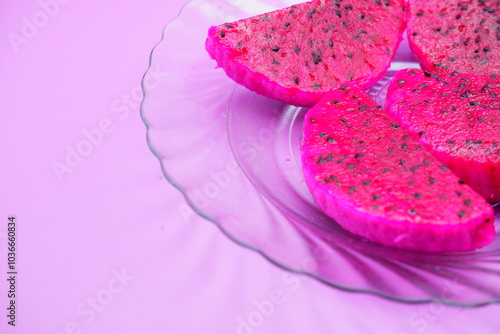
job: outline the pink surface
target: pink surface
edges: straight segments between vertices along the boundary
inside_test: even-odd
[[[182,196],[162,178],[158,162],[146,145],[145,128],[139,116],[140,80],[148,65],[150,49],[160,40],[162,27],[178,13],[184,1],[98,1],[29,0],[21,2],[3,2],[0,6],[0,109],[2,113],[0,128],[1,175],[0,222],[0,333],[41,334],[80,333],[381,333],[497,333],[500,326],[498,315],[500,304],[468,310],[437,305],[405,305],[366,295],[338,291],[308,278],[293,275],[275,267],[260,256],[229,241],[213,225],[186,210]],[[18,245],[17,250],[16,327],[7,325],[7,263],[6,256],[7,218],[16,215]],[[459,294],[450,282],[446,291]],[[29,31],[30,22],[39,26]]]

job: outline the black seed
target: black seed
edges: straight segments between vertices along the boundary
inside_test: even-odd
[[[456,19],[460,19],[461,17],[460,13],[459,15],[458,13],[455,17]]]
[[[489,52],[490,50],[490,49],[486,47],[484,48],[483,49],[484,52]]]
[[[413,195],[414,198],[419,199],[421,198],[421,194],[419,193],[417,193]]]
[[[480,38],[478,36],[476,39],[475,37],[475,42],[478,43],[480,42]]]
[[[460,184],[464,184],[466,183],[462,180],[458,180],[458,183]]]
[[[300,47],[296,47],[295,50],[296,53],[298,53],[302,50],[301,49]]]
[[[347,88],[347,86],[341,86],[340,89],[340,91],[345,91]]]
[[[456,61],[456,58],[452,57],[448,60],[452,61]]]
[[[315,121],[315,119],[314,118],[310,118],[310,122],[314,123]]]
[[[448,170],[447,169],[444,165],[441,165],[440,168],[444,171]]]
[[[311,39],[308,40],[308,45],[311,46],[313,45],[313,40]]]
[[[350,58],[354,57],[353,56],[351,53],[347,53],[347,57]]]
[[[395,129],[401,128],[400,127],[400,125],[399,124],[391,123],[390,122],[390,126]]]
[[[367,185],[371,183],[371,180],[365,180],[364,182],[363,180],[363,185]]]
[[[433,65],[436,67],[440,67],[442,65],[439,63],[434,63]]]
[[[225,32],[223,31],[220,32],[220,37],[223,38],[225,37]]]
[[[416,16],[417,15],[418,16],[422,16],[425,14],[422,12],[417,12]]]
[[[380,198],[380,196],[375,194],[375,195],[372,196],[373,199],[376,200]]]
[[[330,143],[335,143],[335,140],[333,138],[329,137],[328,139],[327,137],[327,141]]]
[[[406,148],[407,150],[407,146],[408,145],[405,144],[401,145],[401,149],[405,150]]]
[[[423,131],[421,131],[417,134],[420,136],[421,136],[426,133]]]
[[[388,148],[387,152],[390,153],[393,151],[393,147],[389,147],[391,148]]]
[[[476,106],[477,104],[477,102],[470,102],[469,105],[472,106]]]
[[[348,122],[344,119],[340,119],[340,123],[341,122],[345,124]]]
[[[449,144],[452,145],[456,142],[455,141],[451,140],[450,140],[446,142]]]
[[[318,54],[314,53],[312,53],[313,62],[316,64],[319,64],[322,60],[322,59]]]
[[[437,181],[433,178],[431,177],[430,176],[429,181],[432,185],[433,184]]]
[[[481,117],[479,118],[478,119],[479,122],[484,122],[484,118]]]
[[[271,48],[272,51],[277,52],[280,50],[279,47],[275,46]]]
[[[418,93],[422,92],[418,89],[413,89],[413,92]]]
[[[469,44],[469,40],[465,40],[463,43],[464,45],[468,45]]]
[[[458,191],[455,191],[456,195],[458,196],[462,196],[462,192]]]
[[[337,100],[332,101],[333,104],[337,104],[340,102]]]
[[[357,153],[353,156],[356,158],[359,158],[364,155],[361,153]]]
[[[359,33],[364,34],[366,34],[368,32],[364,30],[360,30]]]
[[[296,77],[295,76],[294,81],[295,84],[299,84],[300,81],[298,77]]]
[[[361,37],[358,35],[354,35],[353,37],[354,39],[358,39]]]
[[[405,81],[401,79],[400,80],[399,78],[398,83],[405,83]]]
[[[460,217],[464,217],[465,215],[465,211],[464,210],[460,210],[462,211],[458,212],[458,216]]]
[[[337,10],[336,13],[336,14],[339,18],[343,16],[342,15],[341,11]]]
[[[413,32],[412,35],[412,36],[416,36],[419,34],[417,32]]]
[[[349,169],[354,169],[355,167],[355,165],[353,164],[351,164],[346,167]]]
[[[416,215],[417,213],[416,209],[411,209],[407,211],[409,212],[408,213],[411,215]]]
[[[289,27],[290,26],[290,22],[289,24],[288,22],[284,24],[285,27]]]
[[[399,162],[400,165],[404,165],[405,164],[405,160],[403,159],[402,158]]]
[[[331,41],[329,41],[328,45],[331,47],[333,47],[333,42]],[[335,57],[334,56],[334,58],[335,58]]]
[[[471,200],[470,199],[466,199],[464,202],[465,205],[470,206],[471,204]]]
[[[433,30],[436,32],[440,32],[441,30],[441,28],[437,28]]]
[[[423,162],[424,165],[428,165],[431,163],[426,159],[424,159]]]
[[[387,168],[383,168],[382,171],[382,173],[385,173],[389,171],[389,169]]]
[[[325,137],[327,134],[324,132],[323,132],[319,134],[319,137]]]
[[[349,190],[355,192],[356,190],[357,189],[353,186],[351,186],[350,185]]]

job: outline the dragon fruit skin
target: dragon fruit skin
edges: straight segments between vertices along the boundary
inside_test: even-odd
[[[397,72],[388,89],[386,108],[397,121],[410,132],[419,137],[419,142],[427,147],[440,161],[480,194],[489,202],[500,202],[500,81],[489,76],[467,75],[458,75],[454,77],[447,77],[446,81],[434,75],[418,70],[402,70]]]
[[[442,75],[447,74],[469,73],[480,74],[500,74],[500,2],[489,0],[464,1],[460,0],[409,0],[408,5],[408,22],[407,33],[410,46],[421,66],[426,71]]]
[[[406,25],[405,0],[314,0],[276,11],[209,28],[206,48],[211,57],[217,61],[218,66],[223,68],[228,76],[238,83],[262,95],[280,100],[292,105],[305,106],[313,106],[325,93],[347,81],[354,80],[367,89],[381,78],[388,68],[402,37]]]
[[[319,207],[347,231],[387,246],[429,252],[448,252],[469,251],[488,245],[494,238],[493,209],[486,201],[444,166],[384,110],[379,106],[356,84],[352,83],[333,91],[327,95],[314,107],[309,110],[305,116],[301,151],[304,179]]]

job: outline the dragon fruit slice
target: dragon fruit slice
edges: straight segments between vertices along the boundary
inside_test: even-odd
[[[500,2],[491,0],[410,0],[409,4],[407,33],[410,45],[421,66],[424,70],[438,74],[453,74],[464,73],[487,74],[500,74]]]
[[[489,76],[467,75],[459,75],[455,77],[448,77],[446,81],[436,76],[420,70],[403,70],[397,72],[389,87],[386,105],[389,112],[411,133],[420,137],[419,142],[427,147],[446,166],[489,201],[494,202],[500,201],[500,81]]]
[[[287,8],[210,28],[206,44],[207,51],[233,80],[262,95],[281,100],[290,104],[302,106],[312,106],[328,91],[339,86],[344,82],[353,80],[366,88],[378,81],[386,71],[402,38],[402,34],[406,26],[404,0],[315,0]]]
[[[494,239],[493,208],[480,196],[443,165],[385,111],[379,106],[354,82],[333,91],[307,112],[303,132],[302,159],[305,181],[320,208],[346,230],[380,244],[406,249],[439,252],[469,251],[489,244]]]

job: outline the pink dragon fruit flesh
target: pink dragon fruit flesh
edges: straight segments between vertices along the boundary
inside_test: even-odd
[[[301,152],[305,181],[320,208],[346,230],[372,241],[398,248],[432,252],[450,252],[474,250],[490,243],[494,239],[493,209],[486,201],[432,155],[410,132],[405,129],[380,106],[376,104],[357,83],[349,83],[329,93],[315,106],[309,110],[305,116]]]
[[[432,73],[441,74],[473,73],[478,74],[500,74],[500,2],[496,0],[409,0],[408,21],[408,27],[407,31],[410,45],[422,68]]]
[[[302,106],[312,106],[327,92],[347,81],[355,81],[365,88],[369,87],[381,78],[387,69],[402,38],[402,34],[406,26],[405,0],[313,0],[276,11],[209,28],[206,44],[207,51],[234,81],[262,95],[281,100],[290,104]]]
[[[408,69],[397,72],[388,90],[386,107],[393,117],[412,134],[419,137],[419,142],[428,149],[446,166],[490,202],[500,202],[500,82],[495,76],[459,75],[444,80],[421,70]]]

